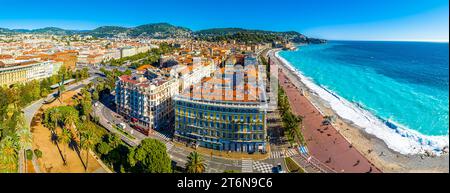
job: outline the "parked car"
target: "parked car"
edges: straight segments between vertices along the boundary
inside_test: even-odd
[[[123,130],[126,128],[126,124],[124,123],[120,123],[116,126],[119,128]]]

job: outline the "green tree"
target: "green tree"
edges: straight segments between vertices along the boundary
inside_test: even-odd
[[[121,143],[122,145],[122,141],[120,137],[117,133],[109,133],[105,136],[105,140],[110,147],[114,149],[114,148],[118,147]]]
[[[111,145],[110,147],[107,143],[103,142],[99,142],[101,143],[98,143],[96,148],[97,152],[101,154],[102,155],[106,155],[112,150]]]
[[[38,157],[38,159],[42,157],[42,151],[38,150],[40,149],[36,149],[35,148],[34,153],[36,157],[37,159]]]
[[[33,151],[29,149],[28,148],[25,152],[25,153],[27,160],[32,160],[33,158]]]
[[[67,157],[66,154],[66,146],[69,146],[73,138],[72,133],[66,128],[65,128],[62,130],[61,141],[64,145],[64,157],[65,161]]]
[[[100,100],[99,99],[99,92],[97,89],[93,91],[95,92],[92,93],[92,99],[96,101]]]
[[[188,158],[188,162],[186,164],[186,171],[189,173],[204,173],[206,168],[204,161],[200,154],[199,154],[195,151],[189,154],[187,158]]]
[[[144,139],[139,146],[131,150],[131,151],[128,155],[128,160],[134,172],[153,173],[171,173],[172,171],[171,165],[171,161],[166,151],[165,144],[157,140],[153,139]]]
[[[32,134],[28,127],[24,127],[17,131],[18,140],[20,148],[24,149],[28,149],[31,148],[32,144]]]
[[[93,132],[92,129],[88,129],[82,133],[81,138],[81,148],[85,150],[86,152],[86,165],[85,170],[86,172],[88,168],[89,154],[89,150],[94,147],[94,146],[96,143],[97,142],[96,137]]]
[[[5,136],[0,142],[0,171],[9,173],[14,172],[17,170],[17,162],[18,158],[17,149],[18,149],[17,144],[14,140],[14,138],[10,136]]]
[[[58,125],[58,121],[60,120],[61,114],[59,110],[58,109],[54,109],[51,111],[50,112],[51,123],[52,121],[54,125],[53,129],[54,131],[56,130]]]
[[[70,108],[66,109],[64,116],[64,127],[68,129],[72,129],[74,125],[76,125],[79,119],[78,114],[78,112],[72,107],[68,107]]]

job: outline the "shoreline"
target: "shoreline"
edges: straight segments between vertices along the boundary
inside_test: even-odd
[[[388,144],[376,136],[367,132],[362,128],[352,122],[342,117],[332,109],[328,102],[323,99],[302,82],[301,77],[291,70],[292,66],[284,63],[283,59],[278,58],[281,64],[283,71],[287,77],[299,87],[303,92],[308,101],[314,105],[317,110],[323,114],[335,117],[333,123],[333,127],[351,144],[365,157],[377,167],[384,172],[449,172],[449,163],[448,154],[435,157],[430,157],[418,154],[412,155],[406,155],[393,150],[387,146]],[[273,55],[276,57],[281,57],[276,54]],[[280,51],[274,51],[277,53]]]

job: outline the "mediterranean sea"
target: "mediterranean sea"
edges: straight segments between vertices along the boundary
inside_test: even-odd
[[[330,103],[333,109],[341,116],[364,128],[367,132],[376,136],[386,142],[388,146],[397,151],[407,154],[412,154],[429,150],[437,152],[448,146],[449,124],[449,43],[403,42],[374,42],[352,41],[331,41],[326,44],[299,46],[298,51],[282,51],[278,54],[289,63],[313,84],[335,96],[343,103]],[[351,110],[365,115],[358,118],[350,113]]]

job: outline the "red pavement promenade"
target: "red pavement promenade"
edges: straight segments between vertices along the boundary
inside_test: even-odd
[[[377,168],[370,163],[366,158],[361,155],[361,153],[351,146],[349,142],[331,125],[322,125],[324,118],[319,112],[309,101],[306,97],[301,95],[299,90],[290,82],[283,72],[279,72],[279,82],[288,96],[292,109],[294,113],[303,117],[303,134],[306,141],[310,154],[337,172],[356,173],[365,173],[369,172],[376,173],[380,172]]]

